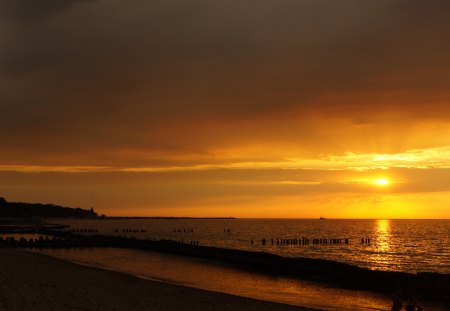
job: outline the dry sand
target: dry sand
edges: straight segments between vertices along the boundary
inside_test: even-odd
[[[187,287],[146,280],[128,275],[82,266],[43,255],[8,249],[0,249],[0,310],[178,310],[182,311],[199,310],[228,310],[232,311],[247,310],[293,310],[313,310],[307,308],[303,308],[273,303]]]

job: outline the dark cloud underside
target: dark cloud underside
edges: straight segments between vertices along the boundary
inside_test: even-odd
[[[67,1],[5,1],[0,1],[0,144],[6,147],[0,156],[2,163],[88,164],[152,165],[169,155],[176,158],[184,154],[206,156],[214,149],[278,142],[302,145],[312,153],[331,152],[325,147],[333,145],[339,153],[355,147],[349,137],[347,147],[341,146],[327,129],[328,124],[347,119],[348,135],[354,132],[352,126],[393,120],[408,127],[427,119],[438,119],[446,123],[450,116],[450,40],[449,1],[301,1],[295,0],[267,1],[169,1]],[[317,147],[317,141],[326,141],[326,145]]]

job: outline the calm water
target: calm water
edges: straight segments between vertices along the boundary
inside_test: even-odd
[[[88,229],[97,228],[99,234],[131,236],[138,238],[167,239],[186,242],[199,241],[199,245],[204,245],[274,253],[283,256],[317,258],[334,260],[372,269],[411,272],[433,272],[450,273],[450,220],[343,220],[257,219],[129,219],[125,220],[66,220],[61,222],[70,225],[72,229]],[[326,245],[294,245],[286,246],[276,245],[276,239],[303,238],[316,239],[349,238],[350,244]],[[361,238],[371,238],[370,244],[361,244]],[[146,232],[122,232],[129,231],[143,228]],[[262,245],[262,239],[267,239],[266,245]],[[275,241],[274,245],[270,244],[273,237]]]
[[[321,284],[284,277],[270,276],[238,269],[228,265],[201,259],[171,255],[153,252],[129,249],[107,248],[85,248],[83,249],[55,249],[33,250],[66,260],[110,270],[122,272],[159,281],[226,293],[269,301],[309,307],[333,311],[353,311],[390,310],[391,304],[391,296],[366,292],[335,288]],[[427,311],[446,311],[446,307],[427,301],[420,301]]]

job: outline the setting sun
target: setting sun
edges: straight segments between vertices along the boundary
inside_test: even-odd
[[[0,0],[0,310],[115,310],[278,310],[417,310],[450,311],[450,1],[360,1],[253,0],[239,1],[197,0],[112,1],[63,0]],[[217,264],[203,264],[212,257]]]
[[[388,179],[384,178],[379,178],[375,180],[374,183],[379,186],[386,186],[390,184],[390,181]]]
[[[39,1],[49,3],[32,9],[22,1],[8,1],[21,4],[2,5],[0,0],[0,42],[4,42],[0,57],[0,114],[9,120],[0,123],[0,196],[12,202],[46,202],[83,208],[94,207],[99,213],[109,216],[127,216],[315,218],[388,218],[393,216],[391,199],[396,201],[395,217],[450,218],[450,71],[448,30],[447,1],[416,1],[419,5],[396,1],[348,1],[345,6],[335,1],[245,1],[180,1]],[[427,23],[418,25],[417,20],[425,10]],[[79,34],[61,43],[66,34]],[[226,23],[231,15],[235,20],[233,24]],[[363,199],[374,195],[373,202]]]

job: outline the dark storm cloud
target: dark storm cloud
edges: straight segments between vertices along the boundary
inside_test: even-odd
[[[71,8],[75,4],[78,2],[92,1],[90,0],[0,0],[0,17],[14,21],[25,22],[25,23],[34,22],[49,18],[58,13]]]
[[[242,139],[257,141],[274,133],[285,139],[293,139],[292,133],[300,133],[303,141],[308,139],[309,122],[295,122],[290,119],[291,111],[305,120],[311,114],[350,119],[357,123],[371,123],[375,115],[391,111],[405,113],[407,118],[437,117],[446,119],[449,115],[450,23],[448,1],[297,1],[292,0],[272,1],[169,1],[15,1],[0,1],[0,143],[7,147],[0,157],[3,162],[20,162],[59,163],[133,161],[151,162],[167,153],[207,153],[209,145],[223,141],[229,144]],[[264,127],[265,118],[285,119],[293,125],[273,129]],[[258,123],[250,127],[240,127],[246,121]],[[33,151],[33,160],[27,155]]]

